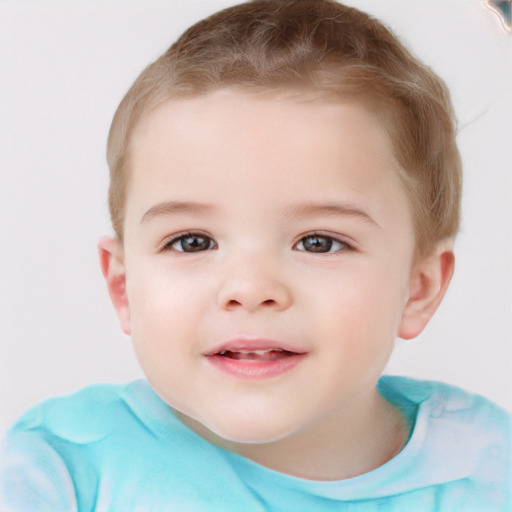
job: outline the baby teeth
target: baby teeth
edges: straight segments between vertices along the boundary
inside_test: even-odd
[[[283,350],[279,348],[269,348],[271,349],[253,350],[224,350],[220,352],[221,356],[226,354],[228,352],[234,352],[242,354],[249,354],[264,355],[270,352],[282,352]]]
[[[272,349],[256,350],[252,351],[248,350],[247,351],[245,350],[237,351],[244,354],[250,354],[263,355],[272,352],[282,351],[281,349],[273,348]]]

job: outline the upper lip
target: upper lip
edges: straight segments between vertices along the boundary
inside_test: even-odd
[[[226,351],[233,352],[242,352],[261,351],[275,349],[303,355],[306,351],[298,347],[291,344],[266,338],[246,337],[237,337],[222,343],[206,353],[207,356],[219,354]]]

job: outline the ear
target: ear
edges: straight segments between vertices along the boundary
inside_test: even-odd
[[[398,336],[404,339],[413,339],[421,333],[439,306],[445,294],[454,271],[454,260],[453,245],[451,241],[444,241],[439,243],[434,251],[427,257],[420,259],[413,267],[409,283],[409,297],[404,309],[399,327]]]
[[[129,305],[126,290],[126,273],[124,261],[124,252],[121,242],[115,238],[101,238],[97,244],[102,273],[106,281],[108,291],[119,321],[122,332],[128,336],[130,333],[130,322]]]

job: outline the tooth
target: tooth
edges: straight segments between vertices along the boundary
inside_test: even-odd
[[[270,349],[248,350],[242,350],[244,349],[236,350],[223,350],[219,352],[219,355],[223,356],[227,354],[229,352],[234,353],[245,354],[243,355],[254,354],[260,356],[262,356],[271,352],[283,352],[283,349],[279,348],[268,348]]]
[[[240,350],[236,351],[236,352],[244,354],[249,354],[264,355],[271,352],[282,352],[283,350],[279,348],[269,348],[269,349],[249,350]]]

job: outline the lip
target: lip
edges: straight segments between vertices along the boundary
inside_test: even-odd
[[[218,354],[223,351],[249,351],[264,350],[279,349],[297,354],[305,354],[306,351],[296,346],[294,346],[288,343],[270,339],[253,337],[238,337],[227,341],[217,346],[213,349],[207,352],[205,355],[209,356]]]
[[[307,352],[297,347],[279,341],[260,338],[236,338],[223,343],[204,355],[209,363],[216,369],[228,375],[238,378],[256,380],[269,379],[286,373],[296,367],[306,357]],[[274,349],[284,353],[282,357],[266,359],[252,358],[232,358],[220,354],[228,352],[243,352],[270,351]]]

